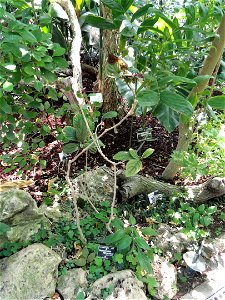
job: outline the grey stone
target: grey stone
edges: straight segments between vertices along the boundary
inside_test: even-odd
[[[176,285],[177,283],[177,275],[176,268],[171,264],[164,258],[155,256],[154,263],[153,262],[154,279],[155,277],[157,283],[156,292],[156,297],[159,299],[165,299],[165,296],[170,299],[172,299],[175,295],[177,291]]]
[[[157,230],[158,233],[156,239],[155,243],[157,247],[166,252],[167,251],[173,253],[177,252],[180,253],[184,251],[190,243],[191,241],[185,234],[181,232],[177,229],[170,226],[166,224],[160,224],[160,225]]]
[[[132,300],[136,299],[141,300],[148,300],[142,288],[144,287],[142,282],[137,279],[134,274],[131,270],[124,270],[113,273],[109,274],[95,281],[91,288],[92,292],[85,300],[94,300],[98,299],[98,300],[102,299],[102,292],[106,289],[112,289],[112,293],[103,299],[110,300]]]
[[[103,201],[112,201],[113,197],[114,176],[112,170],[106,167],[99,167],[77,177],[73,181],[74,187],[75,185],[76,190],[79,194],[79,197],[85,201],[91,200],[92,203],[97,206]]]
[[[1,248],[3,244],[3,241],[14,242],[29,241],[34,234],[38,232],[42,225],[44,225],[46,229],[50,224],[49,220],[41,213],[37,207],[35,200],[26,192],[22,190],[16,189],[7,189],[9,190],[0,193],[0,222],[4,223],[10,226],[10,230],[7,231],[2,237],[0,244]]]
[[[72,269],[67,271],[67,274],[60,276],[57,281],[57,289],[61,295],[62,295],[64,300],[71,300],[75,299],[78,294],[84,289],[86,288],[88,283],[86,277],[86,273],[83,269],[79,268],[75,268],[77,269]]]
[[[55,291],[56,281],[58,273],[58,266],[62,259],[53,251],[44,245],[38,243],[27,247],[13,255],[7,258],[0,259],[0,299],[9,300],[42,300],[46,297],[51,296]]]

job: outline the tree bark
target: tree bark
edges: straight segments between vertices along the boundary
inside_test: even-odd
[[[219,27],[216,33],[216,37],[214,39],[208,55],[205,60],[202,68],[199,73],[199,75],[207,75],[211,76],[212,75],[222,56],[224,50],[225,44],[225,13]],[[192,135],[193,131],[192,124],[190,120],[183,121],[181,116],[180,121],[178,143],[175,151],[186,151],[192,140]],[[168,180],[169,179],[173,179],[178,171],[180,166],[172,158],[169,163],[165,169],[162,175],[164,179]],[[206,78],[193,88],[189,95],[188,99],[190,100],[196,97],[196,102],[193,106],[195,107],[198,102],[198,94],[204,91],[208,84],[210,78]]]
[[[213,198],[221,196],[225,194],[225,178],[215,177],[216,178],[211,178],[206,182],[202,184],[193,186],[178,186],[163,182],[158,181],[151,177],[145,177],[138,175],[125,179],[124,185],[123,183],[120,193],[121,192],[124,198],[130,198],[135,196],[139,194],[147,194],[153,192],[157,190],[160,193],[164,193],[168,197],[172,196],[175,193],[187,193],[187,200],[196,202],[201,203],[205,202]]]
[[[102,50],[101,48],[102,55],[102,66],[100,66],[101,70],[100,71],[100,91],[102,92],[103,98],[102,112],[104,113],[110,111],[114,110],[117,111],[118,101],[118,93],[115,81],[115,79],[113,78],[108,77],[105,71],[106,67],[108,63],[108,54],[112,53],[116,55],[118,50],[118,38],[119,40],[118,30],[103,30],[102,41]],[[107,7],[103,5],[102,6],[102,14],[104,18],[108,19],[112,19],[112,15],[111,10]]]

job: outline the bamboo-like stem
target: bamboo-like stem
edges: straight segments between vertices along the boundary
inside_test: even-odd
[[[219,63],[223,53],[225,45],[225,13],[222,18],[221,22],[216,33],[216,36],[213,41],[211,47],[207,56],[205,60],[202,68],[199,73],[200,76],[205,75],[212,76],[217,65]],[[179,130],[178,143],[175,151],[186,151],[188,148],[192,140],[193,126],[190,117],[188,120],[184,121],[181,115],[180,119]],[[180,165],[175,161],[172,158],[169,163],[165,169],[162,175],[164,179],[168,180],[174,178],[179,169]],[[196,98],[195,107],[199,101],[199,94],[208,86],[209,78],[202,81],[193,88],[190,93],[188,99]]]

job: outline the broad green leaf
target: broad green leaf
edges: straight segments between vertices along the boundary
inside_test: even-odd
[[[50,71],[46,69],[42,68],[41,71],[41,73],[44,78],[47,82],[52,82],[56,81],[57,78],[55,74]]]
[[[126,12],[134,2],[134,0],[122,0],[121,3],[121,4],[123,7],[124,12]]]
[[[87,23],[94,27],[96,27],[102,29],[112,30],[117,28],[116,25],[109,20],[105,19],[102,17],[97,16],[93,15],[88,15],[85,20],[86,20]]]
[[[132,159],[132,157],[128,151],[120,151],[114,155],[113,158],[114,160],[123,161],[127,161]]]
[[[131,244],[132,240],[130,236],[126,234],[121,238],[123,239],[120,239],[117,245],[118,252],[119,251],[124,250],[129,248]]]
[[[160,93],[160,102],[174,110],[180,113],[182,113],[186,115],[191,115],[193,112],[193,108],[190,102],[188,101],[183,97],[182,96],[170,91],[164,91]]]
[[[185,77],[173,75],[169,76],[167,76],[162,78],[163,81],[166,82],[173,82],[174,84],[187,83],[194,85],[196,85],[196,81],[194,79],[190,79]]]
[[[153,6],[152,4],[149,4],[145,5],[136,11],[133,15],[131,21],[132,22],[136,19],[138,19],[147,13],[149,8]]]
[[[40,92],[42,90],[43,86],[42,82],[40,81],[35,81],[34,84],[34,88],[38,91]]]
[[[202,225],[207,227],[208,226],[211,224],[212,220],[209,216],[205,216],[201,218],[200,217],[200,222]]]
[[[53,61],[57,68],[62,68],[60,69],[68,68],[68,62],[62,57],[54,57]]]
[[[192,79],[198,84],[196,85],[198,85],[206,81],[206,82],[210,81],[208,80],[214,77],[210,75],[200,75]]]
[[[130,214],[129,220],[129,224],[133,226],[136,224],[136,219],[131,215]]]
[[[157,231],[150,227],[147,227],[142,229],[141,228],[141,232],[146,235],[155,236],[158,234]]]
[[[151,274],[152,273],[152,269],[150,260],[146,254],[139,249],[138,248],[138,253],[137,258],[138,256],[138,261],[142,269],[144,269],[147,273]]]
[[[148,18],[140,24],[140,29],[141,27],[143,31],[144,28],[145,30],[153,28],[153,27],[158,20],[158,17],[154,17],[156,16],[149,18]]]
[[[166,128],[168,132],[171,132],[178,126],[179,122],[179,114],[166,105],[161,103],[160,102],[154,110],[153,114],[158,118],[162,125]]]
[[[150,247],[144,239],[145,238],[140,237],[136,237],[134,240],[135,244],[140,248],[144,249],[145,250],[149,250],[150,248]]]
[[[132,37],[136,35],[136,29],[132,24],[128,24],[130,25],[125,26],[120,33],[122,35],[126,37]]]
[[[86,260],[85,258],[81,258],[74,260],[75,265],[81,267],[85,266],[87,261]]]
[[[29,75],[35,75],[36,73],[36,71],[34,67],[32,66],[34,65],[28,64],[24,67],[25,74],[26,73]]]
[[[76,133],[77,140],[82,143],[83,143],[88,139],[89,135],[88,130],[82,115],[80,114],[75,116],[74,115],[73,121],[73,125],[75,129]],[[89,125],[90,127],[90,124]]]
[[[175,23],[170,19],[165,16],[160,10],[153,8],[149,8],[149,12],[155,13],[154,14],[158,17],[159,17],[167,23],[167,25],[173,29],[177,28],[176,27]]]
[[[7,81],[3,84],[3,90],[7,92],[12,92],[13,88],[13,84],[11,82]]]
[[[160,97],[159,99],[159,94],[157,92],[150,90],[144,90],[146,91],[141,91],[138,93],[137,94],[137,99],[140,106],[144,107],[148,107],[153,106],[157,104],[158,104]]]
[[[213,109],[225,110],[225,96],[223,95],[219,95],[221,96],[215,96],[209,99],[207,102]]]
[[[77,139],[76,135],[76,131],[74,127],[70,126],[65,126],[63,129],[63,131],[65,135],[66,138],[70,141],[76,141]]]
[[[104,243],[109,244],[116,243],[123,238],[126,234],[124,230],[125,229],[119,229],[119,230],[112,234],[111,234],[104,239]]]
[[[118,113],[115,111],[111,111],[104,113],[102,117],[104,119],[108,119],[117,117]]]
[[[30,32],[28,30],[24,29],[25,30],[21,30],[17,31],[25,41],[28,41],[30,43],[36,43],[37,41],[36,37]]]
[[[108,7],[113,11],[115,10],[122,13],[125,12],[124,9],[124,7],[119,3],[117,2],[119,1],[111,0],[102,0],[101,2]]]
[[[137,150],[131,149],[129,149],[129,153],[132,157],[134,159],[139,159],[139,154],[138,156]]]
[[[54,57],[57,56],[61,56],[65,54],[66,50],[62,47],[59,46],[55,48],[52,56]]]
[[[133,176],[139,172],[142,168],[142,163],[140,159],[131,159],[131,161],[130,159],[126,165],[125,174],[126,177],[130,177]]]
[[[142,157],[143,159],[149,157],[151,155],[153,155],[151,154],[155,151],[153,150],[155,149],[150,148],[146,149],[142,155]]]
[[[65,144],[63,147],[63,152],[69,154],[74,152],[78,150],[79,148],[79,144],[75,143],[67,143],[69,144]]]

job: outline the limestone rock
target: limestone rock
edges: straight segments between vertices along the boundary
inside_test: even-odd
[[[87,199],[90,199],[94,205],[99,205],[97,204],[103,201],[112,201],[113,197],[114,176],[112,171],[109,168],[105,167],[99,167],[77,177],[73,182],[77,192],[79,192],[79,196],[85,201],[87,201]]]
[[[176,253],[176,252],[180,253],[184,251],[190,243],[191,241],[184,233],[180,232],[175,228],[173,228],[170,226],[166,224],[160,224],[160,225],[157,230],[158,234],[155,243],[157,247],[164,251],[168,251],[172,253]]]
[[[141,300],[148,300],[143,290],[143,283],[136,278],[134,274],[131,270],[122,270],[124,271],[119,271],[105,276],[95,281],[91,288],[92,292],[86,299],[87,300],[103,299],[102,297],[102,293],[104,289],[108,289],[108,290],[112,289],[112,292],[104,299],[109,300],[132,300],[136,299]]]
[[[79,268],[75,268],[77,269],[72,269],[67,271],[67,274],[60,276],[57,281],[57,288],[58,292],[62,295],[64,300],[72,300],[76,298],[76,297],[79,293],[80,292],[87,287],[87,284],[86,273],[83,269]]]
[[[176,289],[177,279],[177,275],[176,268],[165,259],[157,256],[155,256],[153,267],[154,276],[156,280],[157,284],[156,291],[156,298],[161,299],[165,299],[165,296],[171,299],[174,297],[177,291]]]
[[[0,299],[9,300],[41,300],[51,295],[55,292],[56,280],[58,273],[58,266],[62,259],[53,251],[44,245],[38,243],[27,247],[13,255],[7,258],[0,259]]]
[[[26,192],[22,190],[16,189],[7,189],[9,190],[0,193],[0,222],[4,223],[10,226],[10,230],[7,231],[2,238],[6,241],[11,242],[28,241],[34,234],[36,234],[43,224],[46,228],[49,224],[49,220],[38,210],[35,200]],[[0,243],[0,248],[3,244],[3,239]]]

